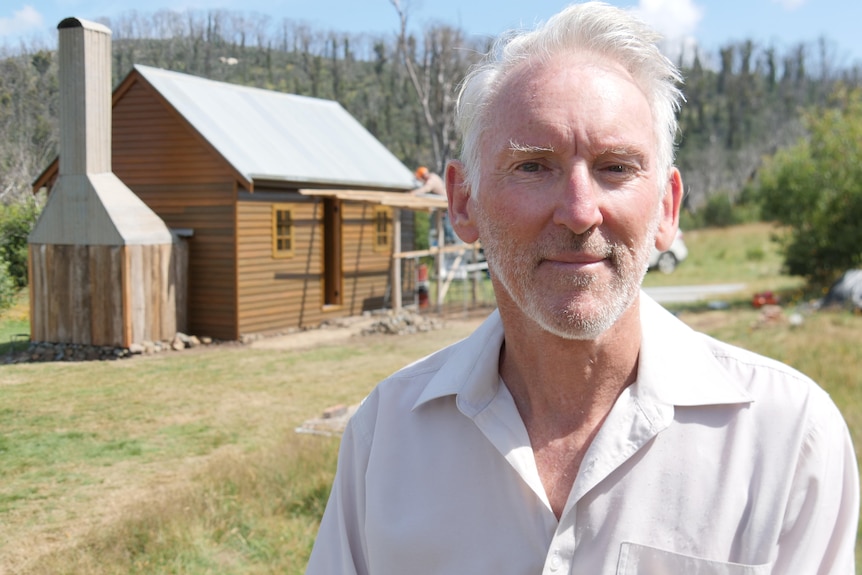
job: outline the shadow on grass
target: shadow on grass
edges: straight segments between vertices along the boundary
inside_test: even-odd
[[[22,352],[27,350],[30,344],[30,338],[29,333],[14,333],[7,336],[7,339],[0,341],[0,358]]]

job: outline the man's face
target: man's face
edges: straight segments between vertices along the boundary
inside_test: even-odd
[[[644,95],[625,70],[615,63],[588,55],[572,55],[542,65],[526,63],[508,77],[489,111],[490,127],[482,137],[480,147],[480,186],[465,203],[466,225],[474,229],[485,250],[500,305],[511,305],[552,333],[570,339],[594,339],[611,327],[636,298],[658,232],[663,244],[670,228],[675,231],[678,200],[669,199],[671,184],[659,180],[652,112]]]

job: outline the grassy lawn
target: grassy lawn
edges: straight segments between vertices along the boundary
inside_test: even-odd
[[[644,283],[646,287],[730,283],[743,283],[747,284],[746,295],[766,290],[779,291],[793,290],[802,286],[799,279],[782,275],[781,270],[782,261],[776,245],[770,238],[774,231],[773,225],[765,223],[740,225],[727,229],[711,229],[684,231],[684,240],[689,252],[688,258],[671,274],[663,274],[657,271],[648,273]]]
[[[295,434],[295,428],[331,405],[356,403],[384,376],[423,355],[469,334],[477,320],[449,321],[445,330],[395,338],[386,335],[353,338],[303,350],[266,350],[230,345],[109,362],[25,364],[0,366],[0,573],[33,574],[90,573],[94,574],[135,573],[220,574],[303,573],[332,478],[338,439]],[[785,324],[757,327],[758,312],[747,305],[749,293],[733,296],[730,311],[679,308],[680,317],[690,325],[720,338],[783,360],[815,378],[830,392],[849,422],[859,456],[862,442],[861,316],[840,312],[807,315],[802,330]],[[685,237],[691,256],[673,275],[648,274],[648,285],[743,282],[752,290],[794,290],[799,283],[782,275],[765,226],[746,226],[729,230],[688,232]],[[27,330],[25,297],[18,306],[0,318],[0,344]]]
[[[29,323],[29,316],[27,291],[23,290],[19,295],[11,308],[2,312],[0,316],[0,356],[4,355],[12,350],[20,350],[25,348],[29,339],[30,328]]]

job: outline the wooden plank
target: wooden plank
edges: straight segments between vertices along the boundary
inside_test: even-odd
[[[111,311],[110,323],[111,345],[122,345],[124,342],[125,318],[124,301],[124,291],[122,287],[124,263],[124,248],[121,246],[109,246],[106,267],[107,273],[112,279],[109,295],[111,304],[110,302],[109,308]]]
[[[130,284],[129,289],[129,300],[128,309],[130,321],[129,329],[130,337],[130,343],[140,343],[146,339],[142,331],[142,327],[145,323],[145,318],[142,317],[143,311],[142,299],[143,295],[143,264],[141,254],[141,246],[135,245],[125,245],[126,258]]]
[[[174,244],[165,244],[158,247],[160,269],[158,274],[159,284],[159,292],[158,297],[163,303],[160,315],[160,332],[163,339],[171,338],[178,330],[176,323],[177,316],[175,283],[173,260]]]
[[[73,334],[70,313],[70,305],[71,301],[70,292],[71,279],[70,275],[71,253],[71,246],[59,245],[53,245],[53,259],[49,274],[49,297],[52,303],[50,307],[52,319],[52,324],[49,335],[50,341],[61,342],[71,342]]]
[[[145,333],[148,340],[157,341],[163,339],[161,317],[164,304],[162,296],[160,274],[161,270],[160,253],[160,245],[146,245],[141,247],[143,254],[144,289],[142,304],[145,308]]]
[[[129,251],[129,246],[122,246],[120,255],[121,267],[122,286],[121,290],[122,296],[122,305],[121,305],[123,321],[122,338],[123,346],[128,347],[133,343],[132,320],[132,311],[133,299],[131,281],[132,283],[131,264],[131,259]]]
[[[87,252],[87,266],[91,280],[90,291],[91,307],[89,317],[89,329],[91,342],[97,345],[108,345],[112,338],[110,327],[111,323],[110,319],[111,315],[109,291],[111,281],[119,279],[111,277],[110,255],[109,246],[90,246]],[[118,313],[122,310],[114,310]]]
[[[176,329],[184,333],[188,332],[188,242],[185,240],[180,240],[174,247],[172,251],[173,262],[173,268],[172,275],[176,314]]]
[[[92,344],[92,333],[89,319],[92,312],[91,284],[92,280],[89,273],[89,246],[83,245],[76,245],[71,247],[70,275],[71,279],[70,292],[71,297],[69,313],[72,327],[71,342],[87,345]]]
[[[43,306],[45,317],[45,326],[44,341],[59,341],[57,338],[57,316],[59,312],[56,303],[56,297],[53,293],[54,285],[52,278],[53,273],[48,273],[48,270],[54,270],[55,250],[55,246],[49,245],[45,245],[45,258],[44,262],[45,276]]]
[[[46,320],[46,309],[47,303],[45,287],[45,274],[46,270],[45,259],[45,252],[46,246],[41,244],[29,244],[28,249],[30,258],[28,262],[30,299],[29,305],[30,313],[30,335],[31,341],[43,341],[47,331]]]

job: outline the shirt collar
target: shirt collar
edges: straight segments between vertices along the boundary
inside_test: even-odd
[[[731,375],[715,356],[711,338],[692,329],[644,293],[640,293],[640,308],[642,339],[638,370],[638,379],[634,390],[639,398],[646,399],[651,398],[662,403],[678,406],[695,406],[749,403],[754,400]]]
[[[497,309],[468,337],[454,345],[449,356],[434,376],[430,379],[414,405],[414,409],[425,403],[438,398],[450,395],[457,395],[459,408],[467,415],[474,415],[483,409],[495,397],[499,384],[499,356],[504,337],[502,322]]]
[[[712,353],[707,336],[697,333],[645,294],[640,293],[640,312],[642,328],[642,339],[637,380],[631,392],[640,400],[678,406],[710,405],[750,403],[753,399],[728,373]],[[495,310],[470,337],[454,345],[449,356],[434,376],[430,379],[414,405],[415,409],[431,400],[455,394],[459,408],[466,415],[472,416],[484,409],[496,394],[499,384],[499,353],[504,337],[503,327],[499,312]]]

